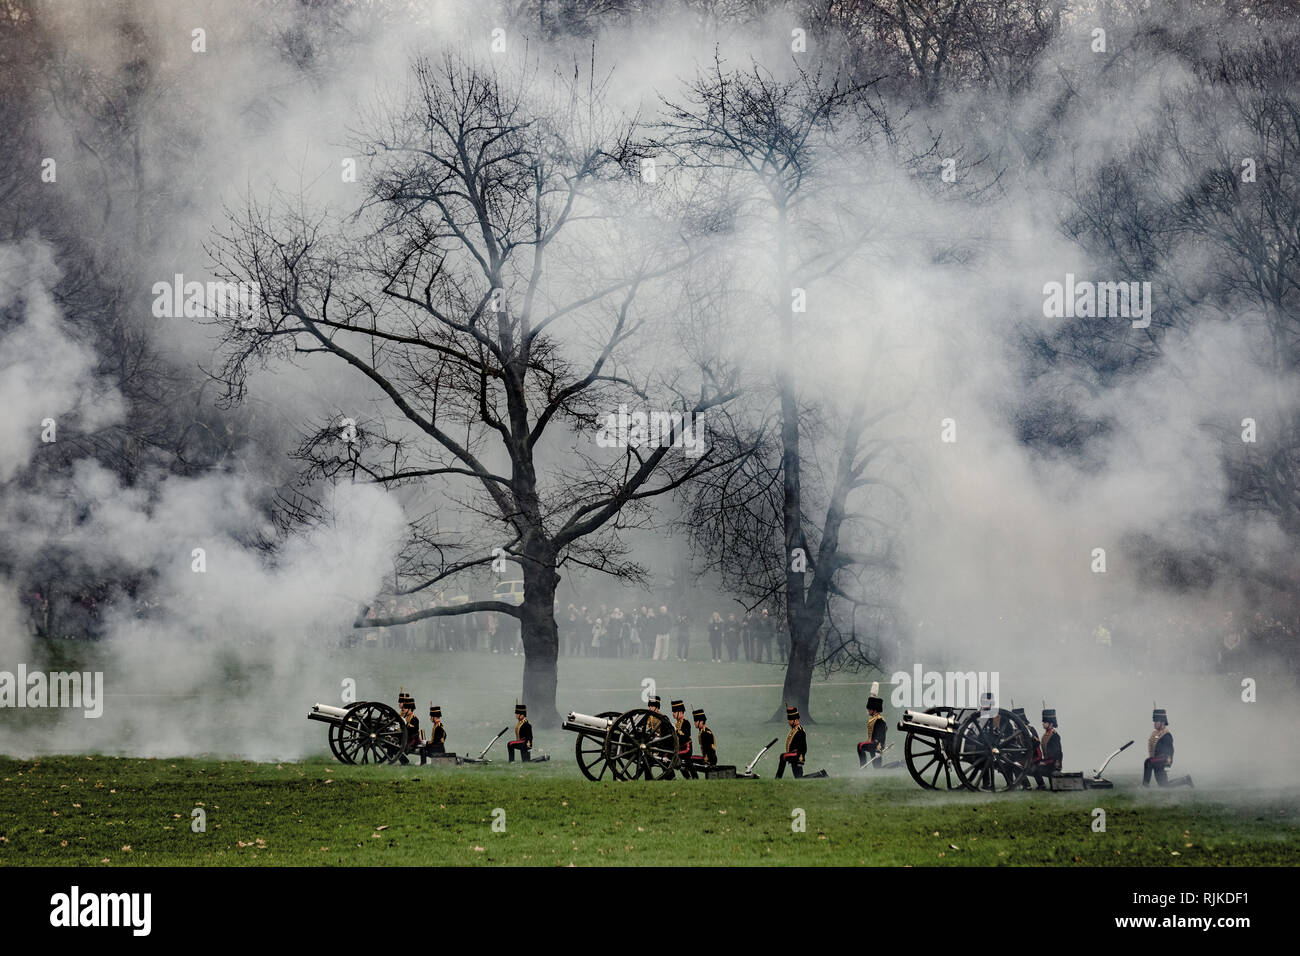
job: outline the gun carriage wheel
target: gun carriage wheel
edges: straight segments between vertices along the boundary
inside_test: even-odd
[[[593,781],[599,781],[610,767],[605,757],[605,739],[580,733],[575,742],[575,754],[579,768],[586,778]],[[619,712],[603,712],[595,716],[607,719],[620,718]]]
[[[607,731],[604,746],[604,757],[616,780],[629,780],[633,779],[660,780],[676,769],[679,761],[679,744],[677,732],[670,719],[664,714],[657,715],[646,709],[635,709],[617,717]]]
[[[331,748],[342,762],[351,764],[392,763],[406,750],[409,729],[396,710],[387,704],[379,702],[358,702],[349,706],[337,725],[332,725],[330,731]]]
[[[905,762],[914,780],[924,789],[957,789],[961,784],[954,766],[951,734],[935,735],[907,730],[904,747]],[[959,720],[961,710],[951,707],[932,707],[925,710],[926,714]]]
[[[329,724],[327,738],[332,755],[341,762],[350,763],[350,760],[345,759],[341,751],[341,738],[340,733],[341,723],[335,722]],[[346,706],[345,710],[350,711],[365,702],[355,702]]]
[[[951,740],[957,774],[963,786],[970,790],[997,792],[1019,788],[1027,773],[1034,754],[1034,742],[1028,723],[1007,709],[999,709],[995,715],[971,711],[961,720]]]

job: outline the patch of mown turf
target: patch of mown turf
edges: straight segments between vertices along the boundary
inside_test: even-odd
[[[324,761],[276,764],[194,759],[167,760],[64,756],[22,761],[0,758],[0,865],[692,865],[1294,865],[1300,862],[1295,792],[1260,792],[1228,802],[1225,793],[1212,791],[1097,791],[1069,794],[940,794],[921,791],[905,774],[797,780],[674,781],[650,783],[588,782],[561,755],[558,761],[526,768],[503,763],[455,768],[346,766]],[[1092,831],[1094,807],[1106,810],[1106,832]],[[192,811],[206,813],[206,832],[192,832]],[[493,820],[504,820],[505,832],[493,832]],[[803,816],[805,832],[792,827]]]

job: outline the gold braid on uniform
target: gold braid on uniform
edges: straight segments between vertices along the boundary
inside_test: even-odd
[[[795,727],[790,730],[787,736],[785,744],[785,752],[790,752],[793,739],[799,728]]]
[[[1158,742],[1163,736],[1169,732],[1168,725],[1161,730],[1153,731],[1148,740],[1148,748],[1149,758],[1154,758],[1156,746]]]
[[[867,734],[868,740],[872,740],[874,728],[877,722],[884,719],[883,714],[869,717],[867,724]]]
[[[520,734],[523,724],[527,722],[527,717],[521,717],[517,722],[515,728],[515,739],[520,739]]]
[[[1048,742],[1056,733],[1055,727],[1044,731],[1041,737],[1040,742],[1044,752],[1046,752],[1046,746]]]

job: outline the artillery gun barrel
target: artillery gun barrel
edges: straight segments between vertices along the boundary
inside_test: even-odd
[[[347,714],[347,709],[317,703],[312,706],[312,712],[307,715],[309,719],[317,720],[329,723],[340,723]]]
[[[954,728],[954,721],[952,717],[909,710],[904,710],[901,719],[898,724],[898,730],[932,734],[939,733],[952,733]]]
[[[562,724],[562,729],[581,733],[585,732],[590,733],[606,734],[613,722],[611,719],[607,718],[570,712]]]

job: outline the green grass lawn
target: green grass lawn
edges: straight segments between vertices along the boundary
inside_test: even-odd
[[[860,772],[854,748],[863,731],[867,675],[840,677],[816,687],[808,766],[831,772],[825,780],[774,780],[775,754],[759,763],[760,780],[593,783],[580,776],[573,759],[574,735],[539,727],[536,744],[554,759],[525,767],[505,762],[504,744],[496,744],[491,765],[346,767],[328,757],[325,725],[304,719],[313,700],[336,703],[340,677],[355,678],[362,699],[395,700],[399,683],[417,695],[420,716],[433,696],[447,715],[451,751],[476,754],[510,719],[522,658],[464,653],[399,652],[360,648],[327,650],[321,667],[288,689],[232,680],[213,691],[282,704],[283,724],[259,730],[279,752],[306,760],[258,763],[216,757],[153,759],[91,754],[0,759],[0,865],[588,865],[592,864],[809,865],[1294,865],[1300,862],[1300,790],[1243,790],[1232,780],[1198,779],[1198,790],[1142,790],[1137,757],[1119,757],[1107,772],[1117,789],[1076,793],[952,794],[922,791],[904,771]],[[723,762],[743,766],[770,738],[784,738],[785,724],[767,722],[779,704],[781,669],[763,665],[561,659],[559,707],[592,713],[638,707],[642,679],[653,676],[660,694],[707,708]],[[1066,739],[1067,769],[1082,769],[1105,755]],[[0,715],[37,735],[49,712],[9,711]],[[118,685],[106,706],[136,706],[150,688]],[[92,658],[103,649],[81,645],[56,649],[64,666]],[[139,753],[137,742],[113,738],[106,753]],[[210,747],[240,754],[245,738],[220,738]],[[206,813],[206,833],[191,832],[191,813],[198,807]],[[902,736],[890,726],[891,759],[901,759]],[[1094,807],[1106,811],[1106,832],[1092,831]],[[185,699],[159,696],[158,708],[184,707]],[[498,808],[504,812],[505,833],[491,828]],[[802,810],[807,829],[795,833],[796,810]]]
[[[1251,803],[1228,805],[1208,792],[1173,792],[977,795],[924,793],[903,773],[869,779],[688,781],[645,783],[588,782],[566,761],[524,768],[503,763],[456,768],[348,767],[322,761],[276,765],[189,759],[159,760],[67,756],[29,761],[0,760],[0,864],[133,865],[563,865],[573,864],[824,865],[1293,865],[1300,861],[1293,794],[1258,795]],[[190,818],[196,806],[206,811],[206,833],[193,833]],[[1106,808],[1106,833],[1092,832],[1092,808]],[[496,808],[504,811],[505,833],[492,830]],[[792,830],[797,808],[805,814],[806,832]]]

